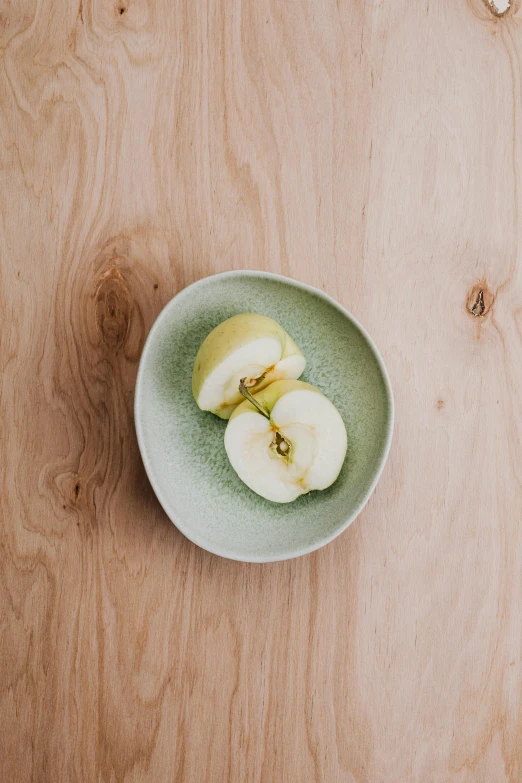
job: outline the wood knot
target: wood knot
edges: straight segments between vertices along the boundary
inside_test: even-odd
[[[117,265],[112,265],[101,274],[95,297],[95,309],[96,325],[104,343],[116,353],[126,341],[129,329],[132,305],[130,293],[121,267]]]
[[[519,10],[520,4],[520,0],[467,0],[473,14],[480,19],[495,24],[502,20],[513,16]]]
[[[485,279],[482,279],[472,287],[468,294],[466,307],[467,311],[472,317],[481,319],[486,318],[490,311],[494,301],[495,296],[489,288]]]
[[[143,242],[140,237],[124,235],[111,238],[100,247],[90,267],[84,267],[88,277],[84,283],[85,293],[80,302],[80,306],[85,308],[85,330],[82,356],[84,361],[91,361],[100,370],[99,364],[100,355],[111,364],[121,368],[129,362],[134,364],[138,362],[146,335],[165,297],[157,295],[165,286],[161,281],[161,272],[157,259],[158,248],[155,244],[155,235],[147,236],[149,242]],[[154,284],[158,284],[158,291],[154,290]],[[155,247],[151,250],[150,243]]]
[[[501,18],[509,13],[512,9],[513,4],[512,0],[483,0],[486,7],[496,18]]]

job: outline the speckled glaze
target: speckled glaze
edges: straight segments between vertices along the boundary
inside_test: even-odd
[[[293,280],[262,272],[241,271],[218,274],[201,280],[180,292],[162,311],[149,334],[141,359],[135,391],[135,418],[138,440],[146,471],[157,496],[169,517],[191,541],[213,553],[236,560],[259,562],[281,560],[305,554],[325,545],[347,528],[360,511],[373,490],[387,458],[393,430],[393,399],[387,372],[375,346],[364,330],[344,308],[320,291]],[[301,497],[290,504],[275,504],[256,495],[241,482],[228,461],[223,440],[227,422],[198,408],[192,396],[191,378],[194,359],[203,340],[214,327],[230,316],[246,312],[259,312],[274,318],[289,332],[306,356],[307,366],[302,379],[316,386],[336,405],[346,425],[349,449],[341,474],[331,489]]]

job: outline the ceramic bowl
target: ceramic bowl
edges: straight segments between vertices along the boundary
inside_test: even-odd
[[[284,277],[263,272],[233,271],[204,278],[181,291],[162,311],[152,328],[142,352],[135,392],[135,422],[140,451],[151,484],[167,515],[187,538],[208,551],[235,560],[257,562],[282,560],[309,553],[328,543],[348,527],[366,503],[377,482],[388,455],[393,430],[393,398],[387,371],[373,342],[361,325],[338,303],[317,289]],[[274,318],[290,333],[306,357],[307,366],[302,378],[317,387],[336,405],[345,422],[348,438],[348,454],[338,479],[328,490],[313,492],[285,505],[266,501],[244,485],[230,465],[224,447],[225,422],[209,412],[201,412],[192,397],[191,378],[194,359],[203,340],[214,327],[232,315],[255,311]]]

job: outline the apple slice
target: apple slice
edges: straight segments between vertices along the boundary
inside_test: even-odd
[[[198,351],[193,368],[192,387],[195,400],[201,409],[210,411],[227,420],[243,398],[238,389],[241,380],[245,379],[246,386],[255,394],[274,381],[281,379],[298,379],[305,367],[305,358],[288,333],[274,320],[261,314],[241,314],[228,319],[215,328],[206,338]]]
[[[225,432],[225,448],[233,468],[248,487],[268,500],[281,503],[290,502],[311,490],[323,490],[330,486],[338,476],[346,456],[347,440],[345,425],[337,409],[319,390],[307,383],[296,380],[281,380],[273,383],[263,391],[253,395],[241,384],[242,393],[248,398],[234,410]]]

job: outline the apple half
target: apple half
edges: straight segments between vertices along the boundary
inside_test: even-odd
[[[297,379],[303,372],[306,364],[304,356],[290,336],[275,320],[260,314],[241,314],[228,319],[216,327],[202,343],[195,360],[192,378],[192,388],[195,400],[202,410],[209,411],[224,419],[228,419],[243,398],[239,390],[240,381],[244,379],[247,388],[253,393],[257,393],[278,379]]]
[[[296,380],[279,380],[254,395],[241,383],[241,392],[247,399],[234,410],[225,432],[225,447],[232,466],[244,483],[256,493],[273,502],[287,503],[312,490],[323,490],[333,484],[339,474],[346,455],[347,437],[345,425],[335,406],[318,390],[310,384]]]

